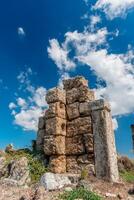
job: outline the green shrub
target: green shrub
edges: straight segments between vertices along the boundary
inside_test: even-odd
[[[65,192],[59,196],[59,199],[66,200],[73,200],[77,199],[90,200],[102,200],[102,198],[98,196],[98,195],[83,188],[77,188],[79,189],[75,189],[71,191],[67,192]]]
[[[44,165],[41,159],[40,160],[41,155],[40,152],[35,152],[34,150],[34,152],[28,149],[21,149],[23,150],[18,150],[13,152],[7,153],[6,154],[7,166],[11,161],[12,160],[17,160],[21,158],[22,157],[26,157],[28,159],[28,163],[31,180],[31,183],[35,183],[38,182],[41,176],[49,170],[44,166]]]
[[[87,169],[83,169],[81,172],[81,179],[84,180],[88,178],[88,170]]]
[[[119,173],[121,174],[120,175],[124,181],[131,183],[134,183],[134,171],[123,171]]]

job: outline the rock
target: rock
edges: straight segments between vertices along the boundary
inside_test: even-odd
[[[4,175],[8,173],[8,170],[6,166],[6,159],[3,155],[1,158],[0,156],[0,178],[4,176]]]
[[[67,115],[69,120],[71,120],[79,117],[80,116],[79,109],[79,102],[75,102],[75,103],[67,105]]]
[[[84,138],[83,136],[84,141],[84,145],[87,153],[92,153],[93,155],[94,149],[94,145],[93,138],[93,134],[84,134]]]
[[[82,135],[76,135],[78,136],[70,137],[66,137],[66,155],[78,155],[83,154],[85,153],[85,149],[82,137]]]
[[[87,116],[91,115],[91,110],[89,102],[83,102],[81,103],[80,103],[79,107],[79,111],[81,116]]]
[[[39,152],[40,151],[43,149],[44,139],[45,134],[45,130],[41,129],[43,130],[38,130],[37,135],[36,144],[36,148]]]
[[[56,136],[56,137],[53,135],[49,136],[45,136],[44,139],[44,151],[45,155],[64,155],[65,153],[65,137],[63,136]]]
[[[66,117],[65,104],[61,102],[57,102],[49,104],[49,108],[50,109],[46,110],[45,114],[45,118],[47,119],[57,117],[64,119],[66,119]]]
[[[41,186],[44,186],[46,190],[50,191],[54,190],[58,190],[66,186],[72,185],[71,184],[71,182],[67,176],[59,174],[47,173],[45,173],[41,178],[40,182]]]
[[[10,184],[13,185],[24,185],[29,183],[30,181],[29,170],[28,165],[28,161],[26,157],[23,157],[18,160],[15,160],[11,161],[10,165],[9,166],[9,174],[8,178],[3,180],[4,182],[8,184],[8,182],[10,186]]]
[[[66,96],[64,91],[58,88],[54,88],[50,90],[49,90],[46,95],[46,100],[48,104],[57,102],[61,102],[65,104],[66,104]]]
[[[81,76],[77,76],[77,77],[70,79],[63,80],[64,89],[67,90],[71,90],[73,88],[78,88],[82,86],[88,87],[88,82],[85,78]]]
[[[67,172],[70,173],[74,173],[75,174],[80,173],[80,167],[78,165],[77,160],[77,156],[67,156],[66,160],[66,164]]]
[[[13,144],[8,144],[10,145],[6,146],[5,151],[7,153],[11,153],[15,151],[13,147]]]
[[[40,129],[45,129],[45,117],[41,117],[39,118],[38,127]]]
[[[66,192],[69,192],[73,190],[71,187],[67,187],[63,190]]]
[[[51,171],[51,172],[56,173],[60,173],[58,174],[62,173],[66,173],[66,157],[62,155],[60,156],[51,156],[50,161],[49,167]]]
[[[106,197],[115,198],[117,197],[117,195],[112,193],[106,193],[105,195]]]
[[[80,180],[78,186],[79,187],[81,187],[87,190],[92,191],[93,189],[93,187],[89,181],[85,180]]]
[[[91,117],[80,117],[71,121],[68,121],[67,124],[67,137],[71,137],[77,135],[87,134],[91,134],[92,132]]]
[[[88,102],[93,101],[95,100],[94,93],[94,92],[90,90],[86,87],[84,86],[82,86],[78,88],[74,88],[70,90],[67,90],[66,93],[66,98],[67,104],[71,104],[75,102]]]
[[[44,200],[44,198],[46,195],[46,191],[44,187],[42,186],[38,186],[38,187],[35,192],[33,200]]]
[[[47,119],[46,122],[46,133],[47,137],[49,135],[56,135],[65,136],[66,134],[66,120],[63,119],[58,117],[54,117],[54,118]]]
[[[79,164],[91,164],[93,162],[94,158],[94,154],[84,154],[86,155],[82,155],[78,156],[77,161]]]
[[[134,188],[130,188],[132,189],[129,189],[128,194],[133,195],[134,195]]]

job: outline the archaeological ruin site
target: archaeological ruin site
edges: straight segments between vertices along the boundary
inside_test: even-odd
[[[39,121],[37,139],[36,143],[37,149],[42,151],[48,160],[48,164],[51,172],[56,173],[70,173],[77,174],[81,173],[81,171],[86,169],[90,173],[94,173],[97,178],[101,178],[110,181],[117,182],[119,178],[118,172],[117,161],[117,156],[115,144],[114,133],[112,125],[112,121],[111,112],[110,108],[109,103],[104,100],[95,100],[94,90],[89,89],[88,85],[88,81],[83,77],[77,77],[70,79],[63,81],[64,90],[57,87],[52,89],[47,92],[46,100],[49,105],[48,109],[43,117],[40,117]]]

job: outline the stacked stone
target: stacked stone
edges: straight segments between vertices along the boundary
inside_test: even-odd
[[[66,96],[64,91],[58,88],[54,88],[54,89],[49,90],[46,96],[46,100],[49,105],[49,109],[46,111],[45,116],[45,127],[44,146],[44,151],[45,155],[49,156],[49,165],[51,172],[56,173],[65,173],[66,171],[66,166],[65,147],[66,125],[66,112],[65,108],[66,100]]]
[[[92,130],[91,113],[88,104],[88,102],[90,102],[94,100],[94,92],[88,89],[88,81],[86,80],[82,77],[75,77],[77,78],[73,79],[64,80],[63,85],[64,83],[64,88],[66,92],[66,104],[67,120],[66,141],[66,168],[67,172],[72,173],[79,173],[83,170],[85,169],[90,170],[94,165],[94,160],[93,139],[93,134]]]
[[[45,130],[45,116],[43,116],[39,118],[38,127],[37,137],[36,142],[36,149],[39,151],[43,151],[44,140]]]

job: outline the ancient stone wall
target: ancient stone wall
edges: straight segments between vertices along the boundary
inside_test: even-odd
[[[39,128],[37,136],[37,149],[43,151],[45,155],[49,158],[49,166],[51,171],[55,173],[79,173],[83,170],[87,170],[91,173],[95,173],[98,178],[103,178],[112,181],[118,181],[118,175],[117,160],[115,144],[114,139],[114,134],[112,126],[112,121],[109,104],[102,100],[95,100],[94,92],[88,88],[88,81],[81,77],[76,77],[76,78],[65,80],[63,81],[64,89],[55,88],[48,91],[46,98],[46,100],[49,105],[49,107],[44,116],[39,119]]]

